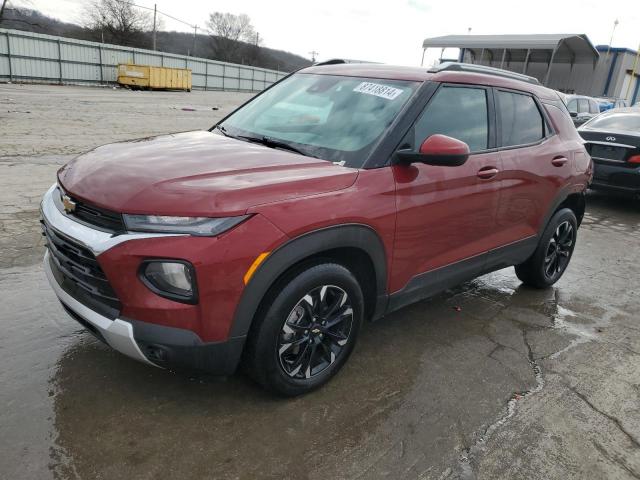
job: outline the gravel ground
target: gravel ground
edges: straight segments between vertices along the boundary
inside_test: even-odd
[[[238,479],[270,478],[315,479],[640,479],[640,227],[640,204],[592,193],[572,263],[562,280],[552,289],[541,291],[524,288],[509,269],[488,275],[402,310],[366,328],[351,360],[330,384],[311,395],[291,400],[274,399],[240,375],[224,379],[162,371],[138,364],[97,342],[62,311],[43,276],[37,208],[40,196],[53,181],[56,169],[76,154],[106,142],[178,130],[205,128],[248,96],[229,93],[155,93],[73,87],[0,85],[0,306],[0,406],[0,478],[197,478]]]

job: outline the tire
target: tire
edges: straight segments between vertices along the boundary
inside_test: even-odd
[[[343,266],[332,263],[323,263],[310,266],[301,271],[294,272],[273,286],[254,320],[247,343],[244,360],[246,373],[266,389],[284,396],[295,396],[309,392],[323,385],[339,371],[353,351],[361,326],[364,314],[364,299],[361,288],[353,274]]]
[[[525,284],[535,288],[548,288],[559,280],[568,266],[576,244],[578,226],[576,217],[572,209],[564,208],[554,214],[544,231],[533,255],[525,262],[515,267],[516,276]]]

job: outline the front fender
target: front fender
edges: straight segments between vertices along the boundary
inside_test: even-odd
[[[381,239],[371,227],[361,224],[346,224],[324,228],[306,233],[288,241],[271,253],[255,272],[246,286],[241,296],[235,315],[230,337],[244,336],[248,334],[251,324],[263,298],[269,289],[279,277],[294,265],[307,258],[333,249],[349,247],[361,249],[368,254],[374,266],[377,297],[374,318],[382,316],[386,308],[387,296],[387,264],[385,250]]]

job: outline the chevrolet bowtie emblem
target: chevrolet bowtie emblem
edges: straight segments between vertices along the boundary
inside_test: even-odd
[[[66,213],[71,213],[75,211],[76,207],[76,203],[68,196],[67,195],[63,195],[62,197],[62,201],[64,209]]]

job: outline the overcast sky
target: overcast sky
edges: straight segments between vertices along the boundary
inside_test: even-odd
[[[637,49],[640,39],[640,0],[496,0],[483,2],[476,0],[319,0],[180,0],[133,0],[136,4],[151,7],[156,3],[158,9],[192,24],[204,26],[209,13],[215,10],[237,14],[244,13],[249,15],[265,46],[285,50],[307,57],[314,49],[322,60],[337,57],[419,66],[422,54],[422,42],[424,38],[452,34],[466,34],[471,27],[471,34],[542,33],[586,33],[594,44],[608,44],[614,21],[619,20],[613,42],[614,46]],[[85,0],[9,0],[15,5],[31,6],[50,16],[66,21],[79,22]],[[189,27],[164,17],[165,30],[189,31]],[[440,51],[430,51],[426,65],[440,55]],[[456,50],[445,52],[445,56],[455,55]]]

